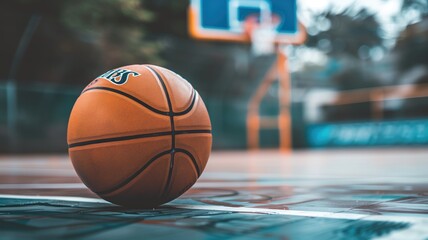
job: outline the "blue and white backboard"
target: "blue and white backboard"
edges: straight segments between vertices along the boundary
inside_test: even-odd
[[[189,29],[192,36],[199,39],[225,40],[234,41],[240,41],[245,42],[250,40],[248,35],[245,34],[244,27],[245,20],[250,16],[256,16],[260,19],[265,19],[273,16],[279,20],[276,30],[277,34],[277,42],[282,42],[297,43],[297,38],[299,38],[299,34],[302,30],[297,19],[296,6],[296,0],[191,0],[191,4],[189,12]]]

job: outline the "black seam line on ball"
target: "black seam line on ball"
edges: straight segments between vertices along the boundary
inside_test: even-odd
[[[179,130],[175,131],[176,136],[177,135],[190,134],[207,133],[211,134],[212,132],[211,130],[207,130],[200,129],[196,130]]]
[[[169,93],[163,78],[162,77],[155,69],[149,66],[145,66],[148,68],[152,70],[156,75],[158,79],[162,86],[164,92],[166,96],[167,103],[169,108],[169,113],[171,128],[171,153],[170,164],[167,179],[162,196],[162,198],[167,197],[165,196],[169,195],[169,190],[171,185],[173,166],[174,168],[175,146],[175,131],[174,116],[172,104]]]
[[[170,187],[171,189],[172,174],[174,166],[175,160],[175,152],[174,148],[171,152],[171,156],[168,173],[166,184],[165,183],[164,189],[162,195],[163,200],[165,198],[169,195]]]
[[[103,195],[111,193],[121,188],[130,182],[134,179],[140,174],[154,162],[158,159],[163,156],[171,153],[170,149],[169,151],[165,151],[158,154],[149,160],[146,164],[133,174],[120,183],[113,187],[107,190],[96,192],[98,194]]]
[[[153,112],[159,114],[168,116],[169,114],[169,112],[165,112],[157,109],[144,102],[137,98],[129,94],[113,88],[103,87],[94,87],[86,90],[82,93],[89,91],[96,90],[100,90],[109,91],[126,97],[136,102]]]
[[[133,135],[117,137],[111,138],[99,139],[81,142],[70,144],[67,146],[70,148],[89,145],[103,143],[119,141],[134,140],[132,139],[148,138],[152,137],[165,136],[172,135],[172,134],[171,130],[166,132],[160,132],[144,134]],[[174,132],[176,135],[195,134],[201,134],[205,133],[210,134],[213,132],[210,130],[182,130]]]
[[[170,130],[166,132],[160,132],[144,134],[133,135],[127,136],[115,137],[111,138],[99,139],[81,142],[74,143],[69,145],[68,147],[71,148],[76,147],[89,145],[94,144],[110,142],[121,141],[137,139],[141,138],[145,138],[161,136],[167,136],[171,134]]]
[[[164,92],[166,96],[167,104],[168,104],[169,112],[168,114],[170,118],[171,130],[172,134],[172,149],[176,148],[175,147],[175,128],[174,124],[172,104],[169,93],[167,89],[166,85],[161,75],[153,68],[149,66],[145,66],[150,69],[155,73],[161,84]]]
[[[169,116],[169,115],[178,116],[184,115],[191,111],[196,101],[196,98],[197,94],[195,90],[193,90],[193,94],[192,101],[188,108],[183,111],[179,112],[172,112],[174,111],[168,112],[162,111],[155,108],[135,97],[129,94],[113,88],[105,87],[94,87],[88,89],[81,93],[84,93],[88,91],[99,90],[109,91],[127,97],[143,106],[151,111],[156,113],[159,114]]]
[[[175,152],[179,152],[184,154],[191,158],[191,160],[193,163],[194,167],[197,172],[198,178],[200,177],[201,173],[200,167],[199,166],[194,156],[188,151],[184,149],[177,148],[176,150],[175,148]]]
[[[195,90],[193,90],[193,94],[192,101],[188,108],[181,112],[174,112],[174,116],[186,115],[184,114],[186,114],[192,110],[196,100],[196,96],[197,94]]]

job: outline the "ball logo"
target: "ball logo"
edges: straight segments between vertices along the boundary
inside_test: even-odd
[[[132,71],[125,69],[119,69],[121,68],[117,69],[111,70],[99,76],[98,78],[102,78],[107,80],[117,85],[121,85],[126,83],[130,75],[134,76],[135,77],[141,75],[137,72]]]

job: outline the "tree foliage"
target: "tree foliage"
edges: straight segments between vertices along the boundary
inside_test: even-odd
[[[422,17],[428,16],[428,1],[426,0],[403,0],[402,3],[401,10],[402,8],[402,13],[406,14],[407,12],[411,11],[415,11],[419,13]]]
[[[358,58],[364,48],[371,48],[381,46],[383,41],[380,29],[381,29],[380,25],[373,14],[369,14],[366,10],[362,9],[356,13],[346,12],[335,13],[331,11],[328,11],[315,16],[315,23],[322,23],[327,24],[327,27],[319,29],[317,34],[313,35],[309,35],[306,45],[310,47],[317,47],[331,56],[341,56],[346,55]]]
[[[421,17],[421,21],[409,24],[400,34],[395,45],[394,50],[398,55],[398,66],[401,71],[406,71],[416,66],[423,66],[428,67],[428,0],[403,0],[402,5],[402,9],[399,18],[405,18],[409,12],[417,13]]]
[[[424,66],[428,68],[428,28],[423,26],[425,26],[428,24],[428,15],[423,21],[410,25],[401,33],[399,38],[395,46],[394,51],[399,54],[398,65],[401,70],[408,70],[416,66]]]
[[[152,36],[150,27],[157,18],[158,13],[147,7],[152,1],[146,0],[20,0],[0,3],[1,21],[0,25],[5,31],[5,37],[1,40],[9,49],[3,49],[7,53],[1,60],[7,67],[1,70],[0,74],[4,76],[10,63],[17,45],[24,31],[29,18],[34,15],[41,16],[41,21],[35,32],[25,56],[21,68],[29,70],[32,74],[21,73],[18,77],[25,79],[38,79],[44,81],[74,82],[78,79],[84,79],[92,77],[107,69],[127,64],[148,62],[162,64],[160,53],[163,45]],[[10,22],[20,23],[11,27]]]

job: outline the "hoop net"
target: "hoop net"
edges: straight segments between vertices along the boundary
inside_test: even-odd
[[[279,22],[278,17],[270,15],[263,17],[259,23],[257,16],[251,16],[246,19],[244,28],[246,32],[249,36],[251,41],[252,47],[252,51],[254,55],[266,55],[274,53],[276,49],[275,44],[277,33],[276,29],[277,29]]]

